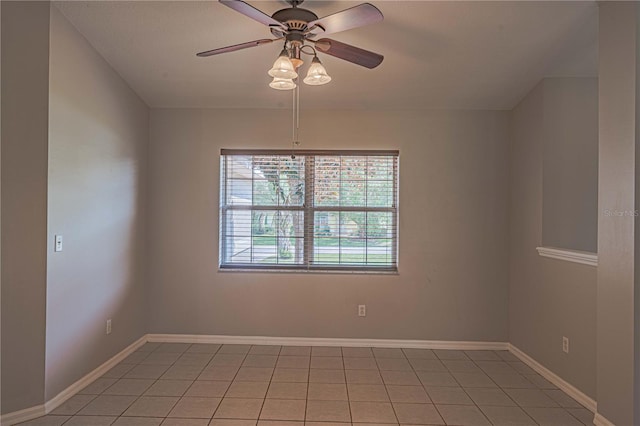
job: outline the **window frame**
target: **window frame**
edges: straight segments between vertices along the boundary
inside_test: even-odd
[[[299,272],[370,273],[398,273],[399,223],[398,209],[399,199],[399,150],[300,150],[264,149],[220,149],[220,166],[219,223],[219,247],[218,270],[226,272]],[[226,231],[229,211],[303,211],[304,219],[302,240],[303,244],[303,262],[296,264],[264,264],[223,262],[226,250]],[[391,213],[392,224],[391,265],[371,265],[314,263],[314,221],[317,212],[360,212],[364,213],[375,212]],[[393,158],[392,197],[391,207],[370,207],[366,206],[350,207],[314,205],[315,179],[315,160],[306,162],[306,158],[318,156],[361,157],[389,157]],[[226,204],[228,183],[227,156],[292,156],[304,156],[304,200],[301,206],[291,205],[286,206],[249,204],[243,205]]]

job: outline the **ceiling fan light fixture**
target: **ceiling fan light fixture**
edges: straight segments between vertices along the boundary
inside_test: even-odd
[[[332,78],[328,74],[326,70],[320,61],[317,56],[313,58],[311,66],[309,68],[307,75],[303,80],[305,84],[312,85],[322,85],[326,84],[330,82]]]
[[[274,89],[279,90],[291,90],[295,88],[296,88],[296,84],[292,79],[288,79],[275,77],[274,78],[270,84],[269,82],[269,86]]]
[[[293,64],[290,58],[286,49],[283,49],[279,56],[274,63],[272,68],[268,72],[269,75],[275,79],[286,79],[291,80],[297,78],[298,74],[296,72]]]
[[[298,58],[292,58],[291,61],[293,65],[295,70],[296,70],[305,63],[304,62],[304,61]]]

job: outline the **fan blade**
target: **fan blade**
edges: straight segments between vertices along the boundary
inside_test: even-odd
[[[286,28],[282,23],[270,17],[270,16],[255,8],[249,4],[241,0],[219,0],[219,2],[232,9],[240,13],[265,25],[270,26],[276,26]]]
[[[195,54],[199,57],[206,57],[224,53],[231,52],[244,49],[271,43],[276,40],[268,39],[261,39],[248,42],[230,46],[220,48],[202,52]]]
[[[330,39],[324,38],[315,42],[316,47],[322,52],[327,54],[353,63],[371,69],[376,67],[382,63],[385,56],[350,45]]]
[[[382,21],[384,18],[383,14],[376,7],[369,3],[364,3],[357,6],[327,16],[311,22],[307,26],[311,29],[310,33],[318,35],[320,34],[325,35],[347,30],[354,28],[371,24]]]

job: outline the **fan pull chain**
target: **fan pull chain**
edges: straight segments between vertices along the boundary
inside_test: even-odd
[[[296,134],[295,141],[296,145],[300,144],[299,138],[299,134],[300,108],[300,87],[298,84],[295,89],[296,101]]]
[[[292,123],[292,151],[291,158],[295,160],[295,149],[300,145],[299,136],[299,107],[300,103],[299,90],[298,84],[293,91],[293,102],[292,108],[293,112]]]

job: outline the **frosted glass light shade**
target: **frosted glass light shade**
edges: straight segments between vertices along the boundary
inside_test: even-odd
[[[270,87],[277,90],[291,90],[295,88],[296,86],[295,82],[292,81],[294,80],[275,77],[274,77],[273,81],[269,84]]]
[[[284,49],[274,63],[272,68],[267,72],[271,77],[283,79],[292,79],[297,78],[298,74],[296,72],[293,64],[286,51]]]
[[[322,85],[330,82],[331,78],[328,74],[326,70],[318,58],[314,56],[312,63],[304,80],[303,80],[305,84],[312,85]]]

